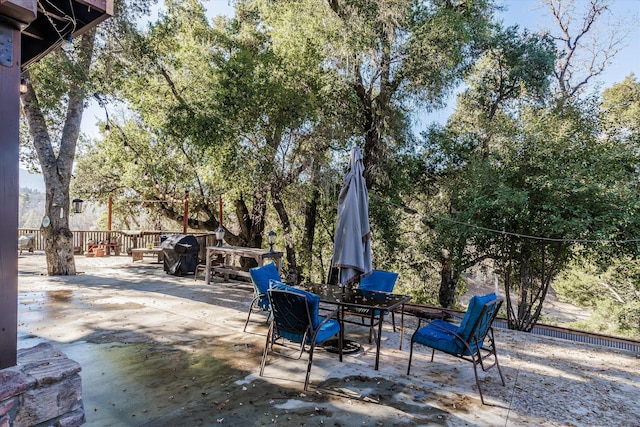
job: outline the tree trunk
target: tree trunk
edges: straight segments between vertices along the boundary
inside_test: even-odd
[[[304,210],[304,232],[301,250],[302,266],[306,272],[311,273],[313,261],[313,246],[315,237],[315,233],[317,214],[318,201],[320,196],[320,193],[316,186],[312,193],[311,199],[307,201]]]
[[[283,232],[284,234],[283,239],[285,247],[288,269],[288,275],[287,280],[295,284],[300,283],[301,272],[297,264],[295,249],[292,242],[292,239],[289,237],[291,233],[291,226],[289,216],[283,203],[279,192],[272,189],[271,193],[273,205],[277,213],[283,228]]]
[[[42,224],[48,275],[72,275],[76,273],[73,250],[73,236],[69,228],[69,188],[84,106],[84,97],[83,82],[76,78],[70,78],[66,115],[57,155],[54,149],[43,111],[38,101],[37,95],[32,85],[28,84],[27,93],[22,96],[23,111],[27,120],[31,137],[38,157],[45,183],[46,193],[45,220]],[[83,74],[88,75],[91,63],[96,30],[83,34],[77,56],[77,64]],[[25,71],[25,76],[29,82],[29,73]]]
[[[459,274],[455,273],[454,272],[449,261],[444,261],[441,271],[441,282],[439,292],[439,303],[441,307],[448,308],[452,307],[455,302],[455,294],[457,282],[459,278]]]

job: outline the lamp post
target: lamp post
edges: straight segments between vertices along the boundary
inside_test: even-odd
[[[267,239],[268,243],[270,246],[270,252],[274,252],[273,250],[273,246],[276,242],[276,237],[277,237],[276,233],[272,230],[268,232]]]
[[[221,247],[222,245],[225,233],[225,229],[223,227],[219,227],[215,230],[215,234],[217,241],[218,239],[217,247]]]

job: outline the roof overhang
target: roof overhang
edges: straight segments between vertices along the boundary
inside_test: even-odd
[[[23,68],[39,60],[48,53],[61,45],[70,35],[76,37],[91,29],[113,15],[113,0],[0,0],[0,19],[10,22],[21,30],[22,34],[21,49],[21,62]]]

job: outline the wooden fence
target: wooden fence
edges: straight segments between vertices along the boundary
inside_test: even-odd
[[[160,243],[162,236],[166,236],[176,234],[184,234],[180,231],[140,231],[114,230],[110,231],[106,230],[72,230],[73,236],[73,244],[76,249],[76,253],[83,253],[88,250],[88,244],[97,243],[118,243],[121,245],[120,250],[122,254],[130,254],[132,248],[143,248],[150,244],[156,247]],[[200,245],[200,259],[204,259],[206,246],[211,246],[216,244],[215,233],[200,233],[194,234]],[[30,229],[20,228],[18,231],[18,237],[25,235],[33,236],[35,250],[44,250],[44,240],[39,229]]]

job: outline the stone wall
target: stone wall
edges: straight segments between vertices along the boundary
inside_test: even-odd
[[[0,371],[0,427],[25,427],[29,426],[48,427],[70,427],[82,425],[85,421],[82,397],[81,379],[79,373],[81,369],[80,365],[52,347],[50,344],[42,343],[32,348],[18,350],[17,365]]]

